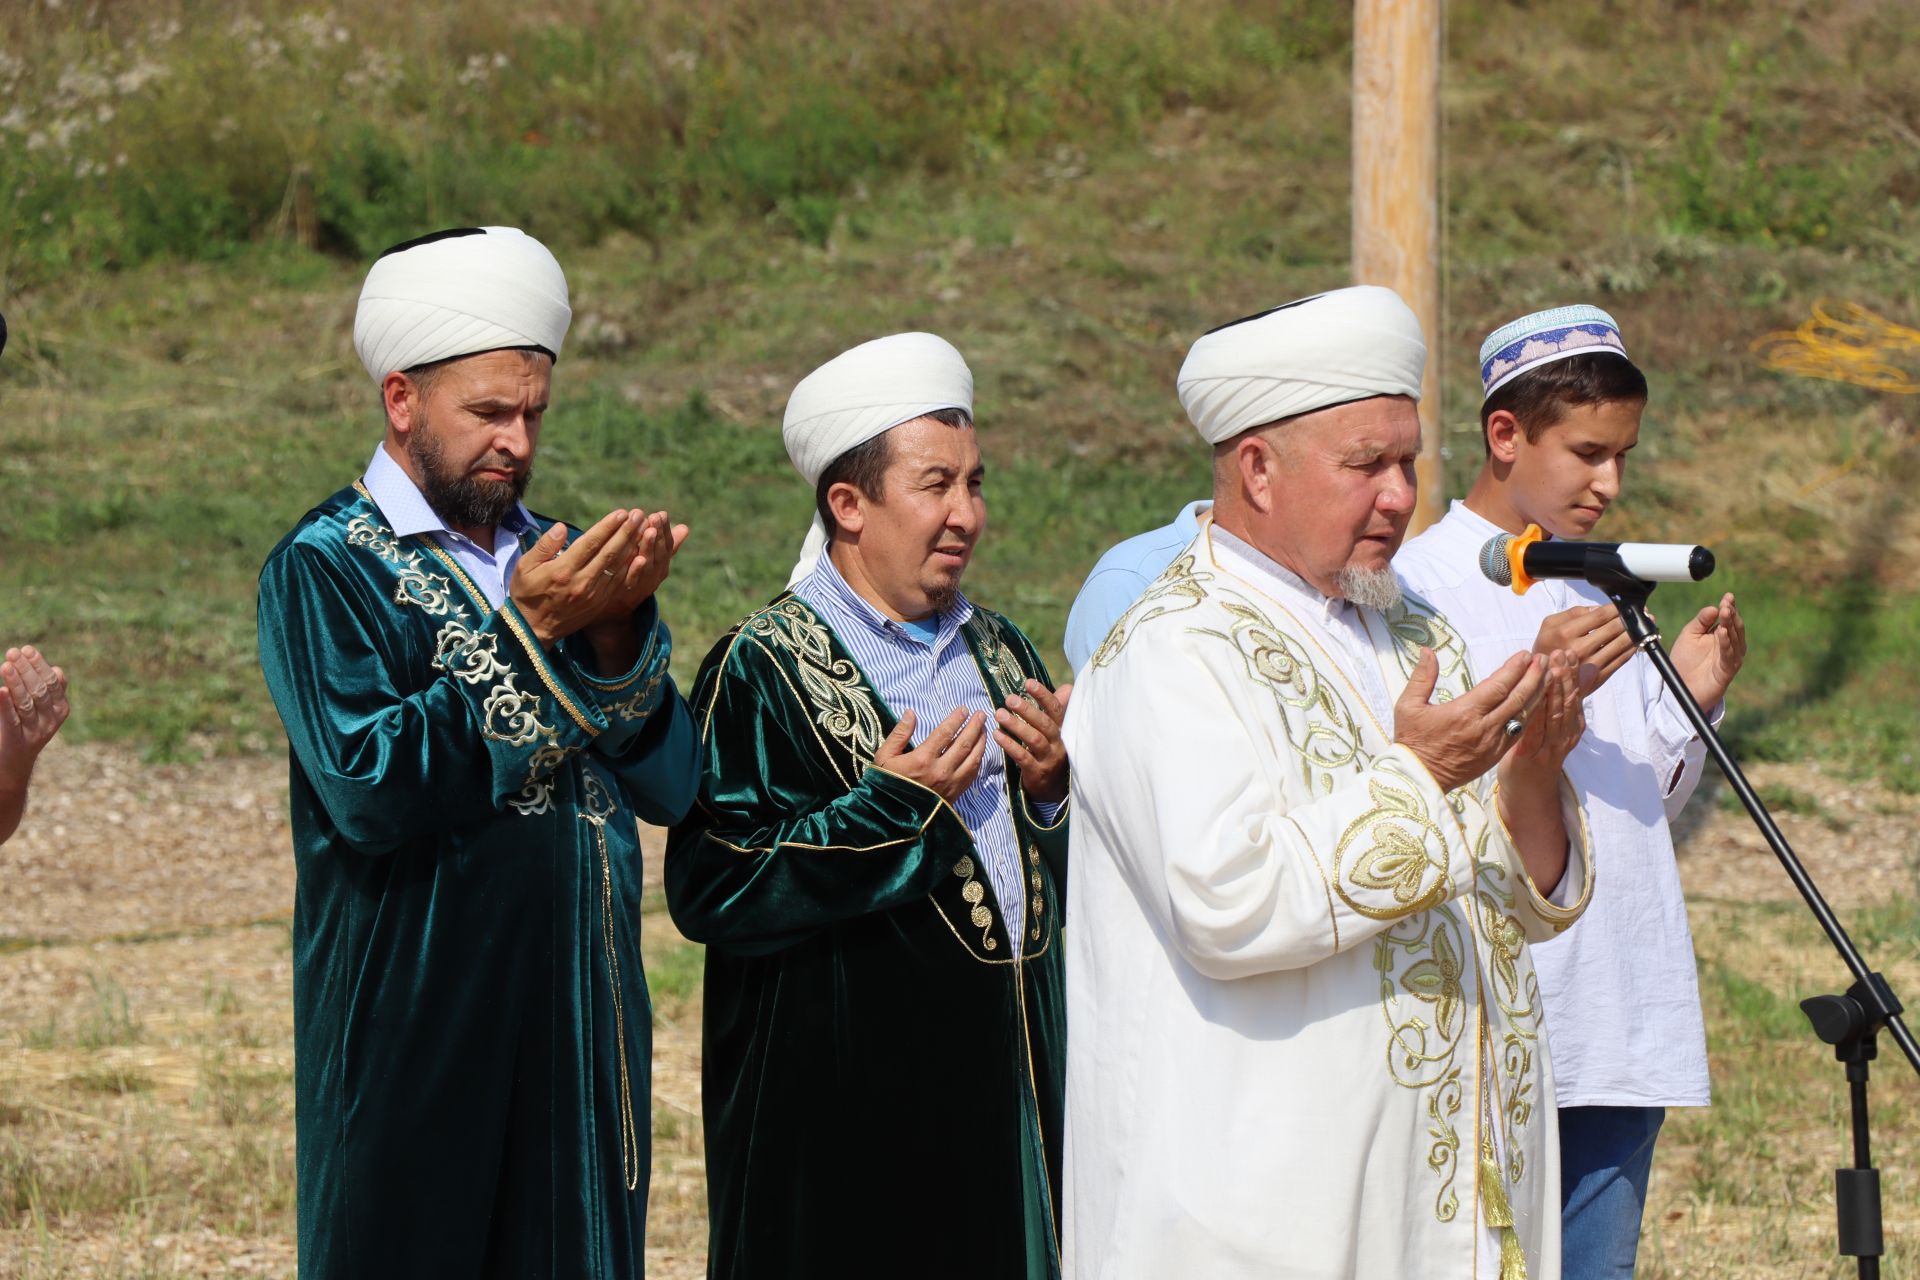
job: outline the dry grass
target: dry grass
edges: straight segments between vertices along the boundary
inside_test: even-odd
[[[39,865],[44,902],[16,896],[1,901],[0,1030],[0,1275],[24,1280],[286,1276],[293,1274],[290,959],[285,921],[252,918],[286,913],[285,854],[252,840],[253,816],[220,798],[222,786],[272,788],[258,762],[165,767],[169,787],[198,801],[154,826],[188,825],[203,838],[175,854],[184,884],[210,883],[214,864],[261,887],[233,895],[225,923],[206,914],[218,896],[168,897],[113,869],[123,847],[152,834],[138,824],[109,841],[70,834],[60,866],[40,862],[46,827],[27,846],[0,849],[0,880],[15,876],[29,857]],[[1672,1113],[1663,1137],[1647,1219],[1642,1275],[1665,1278],[1828,1276],[1832,1239],[1831,1169],[1843,1159],[1846,1120],[1839,1070],[1803,1027],[1795,1000],[1839,985],[1841,969],[1775,865],[1748,835],[1744,818],[1704,795],[1695,803],[1684,858],[1709,1019],[1716,1101],[1712,1109]],[[1782,820],[1870,958],[1909,994],[1920,990],[1920,869],[1910,860],[1920,801],[1803,766],[1760,766],[1756,779],[1793,809]],[[643,943],[656,1006],[649,1273],[664,1280],[690,1280],[704,1273],[705,1187],[700,1123],[698,949],[678,938],[653,891]],[[1920,1256],[1920,1086],[1897,1058],[1882,1056],[1873,1091],[1891,1251],[1886,1275],[1912,1274]],[[114,748],[82,746],[51,756],[43,781],[76,805],[112,803],[101,779],[139,780],[143,769]],[[97,934],[136,915],[149,926],[140,936]],[[92,894],[57,892],[63,880]]]

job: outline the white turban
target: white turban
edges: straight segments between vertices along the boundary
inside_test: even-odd
[[[354,349],[376,383],[391,373],[428,363],[505,348],[540,347],[557,359],[571,318],[567,284],[559,264],[543,244],[514,227],[486,227],[441,232],[399,245],[375,261],[363,285],[355,318]]]
[[[1194,342],[1177,377],[1178,395],[1194,426],[1209,444],[1220,444],[1249,429],[1304,413],[1375,396],[1394,395],[1420,396],[1426,349],[1415,313],[1389,288],[1359,285],[1310,297],[1215,329]]]
[[[805,377],[791,393],[783,423],[783,438],[793,466],[813,487],[836,459],[894,427],[946,408],[972,412],[973,381],[971,371],[958,351],[944,339],[930,333],[908,332],[871,340],[840,354]],[[812,571],[828,543],[828,534],[816,513],[788,585],[792,585]]]

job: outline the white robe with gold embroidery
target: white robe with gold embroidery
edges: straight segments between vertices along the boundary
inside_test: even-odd
[[[1558,1148],[1539,994],[1525,944],[1568,927],[1587,903],[1589,863],[1570,791],[1563,794],[1573,851],[1551,901],[1534,889],[1496,813],[1493,776],[1448,794],[1391,734],[1391,709],[1423,644],[1441,658],[1440,698],[1459,695],[1472,683],[1458,637],[1417,600],[1383,614],[1325,600],[1278,566],[1203,524],[1200,536],[1119,622],[1076,687],[1066,725],[1074,803],[1067,920],[1068,1033],[1065,1241],[1067,1275],[1084,1279],[1515,1276],[1552,1280],[1559,1275]]]

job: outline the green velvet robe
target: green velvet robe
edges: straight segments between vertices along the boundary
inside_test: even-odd
[[[511,602],[497,611],[430,535],[396,538],[358,485],[313,509],[268,557],[259,585],[261,665],[291,742],[291,816],[298,882],[293,929],[299,1256],[302,1280],[366,1280],[379,1277],[639,1277],[642,1271],[649,1152],[651,1017],[639,952],[641,863],[636,820],[671,823],[692,803],[699,761],[690,718],[666,671],[671,639],[650,601],[636,616],[644,652],[633,672],[599,680],[584,642],[566,641],[545,654]]]
[[[1065,1039],[1060,933],[1067,855],[1066,810],[1043,827],[1018,789],[1017,769],[1008,762],[1009,798],[1032,897],[1002,905],[957,812],[929,788],[865,764],[896,720],[828,626],[799,598],[787,593],[740,623],[705,658],[693,699],[705,765],[698,804],[670,836],[665,872],[669,909],[682,932],[705,944],[704,1110],[711,1223],[709,1275],[720,1278],[985,1277],[1038,1280],[1059,1275],[1057,1231]],[[979,609],[963,631],[995,701],[1047,672],[1027,638],[1003,618]],[[1010,959],[1009,928],[1025,931],[1022,959]]]

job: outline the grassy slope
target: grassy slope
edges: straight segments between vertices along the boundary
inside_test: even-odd
[[[622,236],[566,253],[578,314],[533,495],[536,507],[579,521],[621,501],[670,505],[696,532],[667,597],[686,674],[710,637],[779,584],[809,506],[778,445],[778,414],[792,380],[851,340],[910,326],[951,335],[976,366],[994,522],[970,589],[1018,618],[1054,654],[1071,593],[1101,547],[1162,519],[1204,484],[1204,462],[1170,391],[1185,344],[1210,324],[1344,278],[1346,67],[1340,51],[1291,63],[1233,111],[1171,101],[1131,127],[937,174],[909,169],[845,192],[821,245],[807,243],[782,216],[713,212],[648,241]],[[1764,4],[1660,14],[1628,4],[1604,34],[1576,17],[1530,13],[1515,45],[1485,38],[1516,15],[1500,5],[1455,8],[1448,84],[1448,305],[1442,344],[1455,485],[1477,457],[1471,352],[1486,327],[1524,308],[1575,298],[1597,299],[1618,314],[1656,385],[1650,427],[1614,536],[1709,536],[1754,616],[1754,695],[1734,728],[1776,756],[1811,747],[1915,786],[1899,640],[1916,619],[1915,579],[1897,554],[1920,541],[1903,483],[1914,466],[1906,401],[1856,388],[1763,372],[1747,344],[1831,294],[1911,318],[1918,150],[1874,122],[1920,117],[1904,68],[1920,61],[1892,8],[1853,8],[1801,26]],[[10,300],[17,338],[0,369],[9,422],[0,468],[8,635],[41,639],[81,681],[79,733],[136,741],[165,754],[269,745],[276,733],[251,657],[252,578],[264,551],[305,506],[356,474],[377,437],[371,394],[347,343],[359,264],[266,246],[213,262],[75,274]],[[1843,83],[1843,67],[1869,44],[1881,51],[1857,83]]]
[[[964,70],[985,26],[943,28],[959,94],[1052,105],[1052,120],[988,127],[962,112],[957,151],[862,162],[857,180],[703,197],[697,166],[671,172],[699,197],[673,215],[564,250],[578,314],[533,497],[540,509],[581,521],[619,500],[672,506],[696,531],[666,598],[686,675],[711,636],[779,585],[809,506],[778,445],[778,412],[794,379],[847,342],[911,325],[941,330],[967,351],[978,373],[994,526],[969,588],[1022,621],[1054,655],[1071,592],[1103,545],[1162,519],[1201,487],[1205,466],[1170,391],[1184,345],[1211,323],[1344,280],[1347,90],[1340,31],[1233,45],[1198,87],[1095,91],[1113,65],[1009,20],[981,74]],[[1729,727],[1749,755],[1822,759],[1916,789],[1910,637],[1920,623],[1911,400],[1763,372],[1749,341],[1800,320],[1816,297],[1854,299],[1901,320],[1920,318],[1920,49],[1903,5],[1830,1],[1527,7],[1464,0],[1451,6],[1446,128],[1448,302],[1442,342],[1455,476],[1475,459],[1471,353],[1485,329],[1530,307],[1589,298],[1615,311],[1656,386],[1648,434],[1611,535],[1709,539],[1749,613],[1756,649]],[[306,506],[355,475],[377,438],[371,393],[347,343],[360,264],[291,247],[225,249],[221,260],[15,277],[4,304],[16,336],[0,366],[0,634],[43,642],[77,677],[75,735],[124,740],[167,755],[273,748],[279,733],[252,660],[253,577],[267,548]],[[1841,1134],[1831,1078],[1772,980],[1790,968],[1790,996],[1831,987],[1833,965],[1793,911],[1724,902],[1696,914],[1720,1105],[1675,1119],[1661,1164],[1680,1217],[1650,1225],[1647,1267],[1654,1274],[1803,1274],[1796,1260],[1824,1255],[1826,1175]],[[508,201],[499,182],[440,192],[430,221],[551,216],[563,185],[545,177]],[[713,67],[756,37],[739,12],[712,0],[671,12]],[[1910,971],[1917,935],[1910,895],[1854,921],[1873,955]],[[186,1222],[256,1215],[139,1165]],[[1911,1166],[1912,1089],[1881,1087],[1887,1165]],[[648,955],[669,1005],[698,980],[688,951]],[[1042,16],[1070,35],[1108,6],[1063,3]],[[99,252],[98,208],[74,208],[72,245]],[[270,1232],[285,1234],[285,1170],[270,1177]],[[284,1118],[233,1158],[285,1147]],[[858,6],[818,4],[817,21],[866,22]],[[1195,0],[1182,11],[1246,18],[1235,5]],[[739,165],[749,121],[712,163]],[[1689,594],[1665,588],[1655,604],[1677,620]],[[23,153],[0,123],[0,172]],[[1013,77],[1008,48],[1040,48]],[[659,1150],[691,1142],[661,1128]]]

